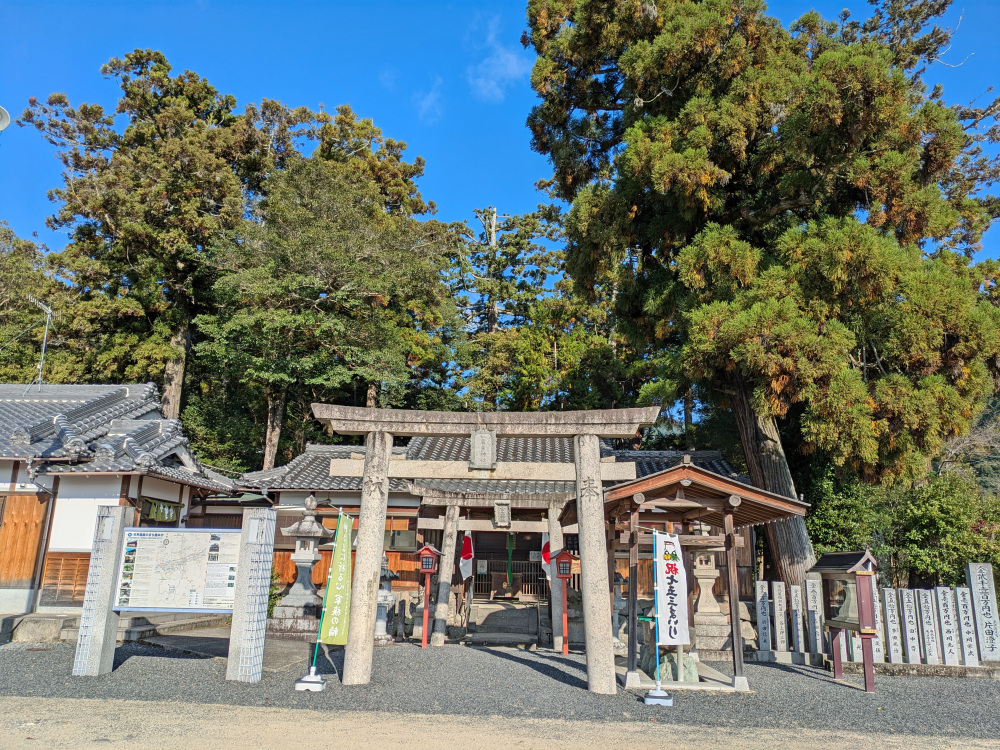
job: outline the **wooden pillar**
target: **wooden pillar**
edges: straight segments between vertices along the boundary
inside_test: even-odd
[[[9,493],[14,493],[16,489],[18,475],[20,470],[21,462],[16,460],[12,462],[11,475],[9,485]]]
[[[383,550],[388,494],[388,467],[392,446],[392,434],[380,431],[367,434],[356,552],[352,584],[350,623],[346,647],[342,682],[346,685],[361,685],[370,682],[379,581]]]
[[[37,549],[36,563],[33,581],[33,599],[29,608],[30,613],[36,612],[40,599],[44,576],[45,565],[47,557],[48,545],[60,483],[61,475],[53,476],[52,490],[47,502],[46,512]]]
[[[743,643],[739,607],[739,587],[737,570],[736,537],[732,508],[739,505],[739,498],[729,498],[724,514],[725,553],[731,626],[731,640],[733,651],[733,666],[734,670],[733,685],[737,690],[749,690],[748,682],[744,674],[743,651]]]
[[[588,688],[592,693],[613,695],[617,692],[613,647],[609,631],[611,619],[611,604],[608,594],[609,588],[604,515],[603,489],[601,482],[600,445],[598,437],[594,433],[575,436],[575,457],[577,481],[577,507],[581,569],[581,586],[587,661]]]
[[[635,682],[638,686],[637,661],[638,617],[637,605],[638,591],[638,561],[639,547],[638,506],[631,510],[629,522],[629,579],[628,608],[627,612],[629,637],[628,644],[626,687],[631,687],[629,678],[634,676]],[[637,495],[637,504],[642,502],[642,495]]]
[[[120,489],[119,506],[126,506],[131,504],[129,500],[129,493],[131,481],[131,475],[126,474],[122,476]],[[139,509],[141,513],[141,504]]]
[[[448,610],[451,591],[451,583],[454,572],[455,553],[458,528],[459,506],[450,504],[446,509],[442,539],[442,552],[439,569],[439,582],[437,602],[434,611],[434,618],[431,646],[444,646],[446,634]]]
[[[617,633],[613,630],[614,610],[614,587],[616,568],[615,552],[616,548],[615,530],[616,526],[615,519],[608,520],[606,532],[607,538],[607,560],[609,584],[609,599],[612,609],[612,639],[617,638]]]
[[[559,517],[561,509],[553,506],[548,509],[548,524],[550,559],[550,600],[552,616],[553,649],[558,652],[562,652],[564,638],[568,639],[568,633],[563,632],[563,580],[557,576],[555,556],[564,549],[563,531]]]

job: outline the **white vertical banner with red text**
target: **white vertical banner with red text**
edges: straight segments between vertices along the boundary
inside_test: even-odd
[[[688,615],[687,590],[687,581],[683,555],[678,536],[654,530],[655,590],[659,645],[678,645],[690,643]]]

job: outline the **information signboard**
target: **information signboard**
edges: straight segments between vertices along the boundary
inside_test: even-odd
[[[227,612],[233,609],[236,574],[240,553],[240,531],[231,529],[189,529],[133,527],[124,529],[124,542],[119,563],[114,609],[132,611]]]

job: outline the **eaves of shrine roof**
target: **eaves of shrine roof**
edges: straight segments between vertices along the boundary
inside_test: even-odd
[[[564,437],[508,437],[498,436],[496,440],[497,444],[497,461],[502,462],[563,463],[573,463],[574,458],[572,438]],[[470,437],[464,436],[430,437],[416,436],[411,438],[407,450],[407,460],[442,461],[470,461]]]
[[[330,463],[332,459],[348,459],[365,455],[364,446],[353,446],[308,444],[305,451],[287,464],[272,469],[245,473],[238,480],[239,486],[264,491],[298,490],[309,491],[361,491],[362,477],[330,476]],[[409,486],[408,480],[392,478],[389,482],[389,490],[393,492],[406,492]],[[405,447],[393,448],[393,455],[402,456],[407,452]]]
[[[735,477],[739,476],[723,457],[721,451],[711,450],[689,451],[655,450],[615,450],[611,440],[602,439],[600,443],[602,460],[620,462],[635,462],[637,475],[642,476],[664,470],[680,462],[685,454],[697,465],[724,476]],[[553,463],[574,463],[573,439],[566,437],[537,437],[517,438],[497,436],[497,462]],[[442,461],[470,461],[470,438],[466,436],[431,437],[416,436],[411,439],[406,451],[407,460]]]
[[[672,451],[619,450],[613,452],[617,462],[635,462],[637,477],[643,477],[670,469],[683,461],[687,455],[692,463],[701,468],[727,478],[746,484],[750,484],[749,476],[738,473],[723,457],[721,451],[709,450]]]
[[[568,481],[522,480],[440,479],[420,479],[418,483],[421,488],[453,493],[510,494],[540,494],[538,495],[576,493],[576,483]]]

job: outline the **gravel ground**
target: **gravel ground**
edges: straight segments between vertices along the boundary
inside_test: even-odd
[[[96,678],[70,678],[74,645],[9,644],[0,648],[0,696],[155,701],[367,712],[383,712],[470,717],[494,716],[603,722],[657,722],[725,728],[804,729],[836,732],[854,730],[882,734],[984,739],[1000,738],[1000,682],[977,679],[879,677],[874,695],[863,693],[861,678],[848,678],[845,684],[832,681],[822,670],[805,667],[749,664],[746,668],[753,694],[676,692],[673,709],[644,707],[640,695],[620,691],[615,697],[588,694],[583,654],[562,655],[547,651],[452,646],[424,651],[410,644],[375,650],[372,683],[363,687],[343,687],[332,673],[342,667],[342,652],[332,653],[333,665],[321,657],[320,671],[331,676],[325,693],[297,693],[292,689],[298,670],[267,673],[257,686],[225,682],[222,660],[192,657],[149,646],[130,644],[118,648],[114,673]]]

